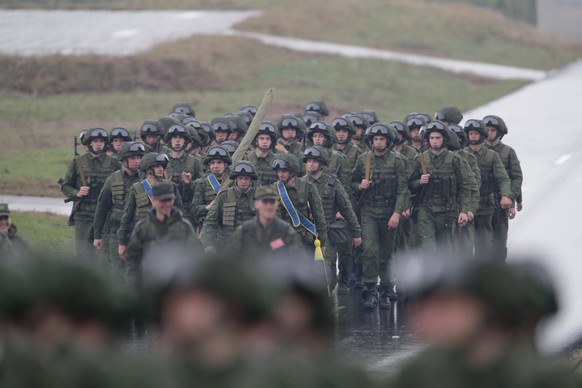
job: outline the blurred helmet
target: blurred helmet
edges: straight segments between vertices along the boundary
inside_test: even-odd
[[[122,127],[114,127],[110,132],[110,136],[109,136],[111,140],[118,138],[128,142],[132,140],[128,130],[126,128]]]
[[[328,166],[329,162],[328,151],[324,148],[320,146],[311,146],[306,148],[303,154],[303,162],[305,163],[310,159],[319,161],[322,166]]]
[[[121,147],[117,155],[118,159],[122,161],[127,158],[134,156],[145,156],[145,149],[144,145],[138,142],[124,142]]]
[[[284,169],[289,171],[294,174],[300,173],[301,167],[298,158],[294,155],[289,153],[287,154],[277,154],[276,158],[273,160],[272,165],[274,170]]]
[[[142,159],[139,167],[140,171],[144,172],[153,167],[159,165],[163,166],[165,169],[170,160],[167,155],[163,153],[151,152],[144,155]]]
[[[230,175],[230,179],[235,179],[239,176],[246,176],[250,177],[254,180],[258,179],[257,178],[255,167],[248,161],[238,161],[234,166]]]
[[[232,162],[229,151],[225,148],[221,146],[213,146],[208,149],[207,155],[204,161],[204,165],[209,165],[212,160],[220,160],[224,161],[229,166]]]

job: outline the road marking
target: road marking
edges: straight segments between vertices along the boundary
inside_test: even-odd
[[[567,155],[563,155],[558,159],[555,162],[556,165],[561,165],[563,164],[571,158],[572,154],[565,154]]]
[[[111,36],[113,38],[129,38],[139,34],[141,30],[137,29],[125,29],[123,30],[119,30],[112,33]]]

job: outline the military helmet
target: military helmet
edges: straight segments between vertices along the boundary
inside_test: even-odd
[[[483,118],[483,122],[485,123],[486,127],[494,127],[499,132],[500,132],[501,137],[508,134],[508,129],[505,122],[504,121],[501,117],[493,115],[488,115]]]
[[[366,109],[359,113],[363,116],[364,116],[369,123],[369,125],[372,125],[378,122],[379,122],[376,112],[372,110]]]
[[[220,160],[224,161],[229,166],[232,162],[229,151],[225,147],[219,146],[211,146],[208,150],[206,157],[204,160],[204,165],[209,165],[212,160]]]
[[[428,123],[421,117],[414,116],[407,118],[405,122],[409,129],[409,131],[413,129],[419,129]]]
[[[234,179],[239,176],[246,176],[250,177],[254,180],[258,179],[257,178],[255,167],[248,161],[238,161],[234,166],[230,175],[230,178]]]
[[[128,130],[126,128],[122,127],[113,127],[110,132],[110,136],[109,136],[111,140],[118,138],[122,139],[127,142],[132,141],[131,137]]]
[[[423,112],[418,112],[420,113],[416,113],[414,117],[417,117],[422,119],[423,121],[424,119],[425,124],[426,124],[434,120],[428,114]]]
[[[314,111],[309,111],[311,112],[306,112],[303,116],[303,121],[304,121],[307,128],[312,124],[317,121],[321,121],[323,118],[319,113]]]
[[[256,147],[256,139],[257,141],[259,135],[265,134],[270,136],[271,138],[271,149],[275,148],[278,136],[278,132],[276,126],[272,122],[268,121],[265,121],[260,124],[256,135],[254,141]]]
[[[536,322],[554,314],[558,311],[558,300],[555,287],[547,271],[541,266],[534,262],[527,262],[522,264],[513,264],[522,280],[522,284],[520,288],[524,297],[524,301],[521,308],[524,321]]]
[[[459,124],[463,118],[463,116],[459,108],[452,106],[447,106],[435,112],[435,119],[443,122],[450,123]]]
[[[451,151],[455,151],[461,149],[462,147],[459,139],[450,127],[447,127],[448,136],[447,143],[447,148]]]
[[[165,139],[166,143],[170,143],[172,137],[179,136],[185,137],[184,138],[186,143],[190,142],[191,140],[190,130],[186,128],[183,125],[179,124],[175,124],[177,125],[173,125],[167,129],[164,139]]]
[[[241,139],[247,131],[249,126],[245,123],[244,119],[236,114],[231,113],[226,115],[224,117],[232,123],[231,127],[233,131],[234,132],[238,132]]]
[[[173,112],[185,115],[192,117],[195,117],[195,112],[193,108],[189,103],[185,102],[179,102],[174,105],[172,112]]]
[[[206,134],[202,126],[195,118],[189,116],[183,120],[182,123],[186,130],[188,130],[190,135],[190,141],[194,147],[198,147],[202,144],[201,138],[201,134],[206,137]]]
[[[193,117],[181,113],[175,112],[171,112],[166,116],[173,118],[179,122],[183,122],[183,120],[189,117]]]
[[[106,144],[108,144],[110,140],[108,135],[105,129],[98,127],[93,127],[95,128],[90,128],[85,136],[84,135],[83,141],[84,141],[83,145],[88,146],[90,146],[91,142],[96,139],[100,139],[104,140]]]
[[[89,130],[90,129],[85,129],[81,130],[78,136],[79,142],[82,145],[84,145],[84,139],[86,136]]]
[[[144,142],[147,135],[151,135],[163,137],[163,131],[158,122],[154,120],[145,120],[140,129],[140,137]]]
[[[220,146],[228,150],[229,154],[232,156],[237,149],[239,145],[239,143],[235,141],[223,141]]]
[[[456,136],[461,146],[461,148],[465,147],[467,144],[467,138],[465,133],[463,129],[460,125],[456,124],[450,124],[447,126]]]
[[[215,132],[225,132],[229,133],[229,134],[233,132],[233,125],[231,121],[223,117],[217,117],[212,120],[211,123],[212,130]]]
[[[329,162],[328,151],[324,147],[318,146],[311,146],[306,148],[303,154],[303,162],[306,163],[310,159],[316,160],[320,162],[324,166],[328,166],[330,161]]]
[[[449,133],[447,130],[447,126],[443,122],[436,120],[434,120],[426,124],[426,129],[424,135],[427,140],[429,137],[431,132],[439,132],[443,136],[445,146],[448,141]]]
[[[480,140],[481,142],[485,140],[488,136],[488,132],[484,122],[480,120],[474,119],[470,119],[465,122],[464,126],[464,130],[467,135],[467,139],[469,136],[469,131],[473,130],[478,132],[480,135]]]
[[[286,169],[295,174],[299,174],[301,169],[300,164],[298,158],[294,154],[288,153],[286,154],[277,154],[276,158],[273,160],[272,165],[274,170],[282,169]]]
[[[248,112],[246,111],[240,111],[235,114],[240,117],[246,125],[247,127],[248,128],[252,122],[254,116]]]
[[[397,133],[396,129],[390,124],[382,123],[381,121],[370,126],[366,131],[366,140],[372,148],[372,141],[375,136],[384,136],[387,140],[387,147],[390,148],[391,144],[393,144],[395,139],[393,134]]]
[[[335,130],[336,132],[340,129],[346,130],[349,134],[348,139],[345,143],[349,142],[354,134],[355,134],[355,130],[354,126],[352,122],[349,118],[339,117],[336,118],[331,121],[331,125]]]
[[[280,134],[285,129],[292,129],[296,130],[296,137],[298,138],[302,137],[303,133],[305,133],[306,125],[303,119],[293,114],[285,114],[280,117],[277,126]]]
[[[210,123],[206,121],[201,121],[200,124],[203,130],[203,131],[199,132],[201,144],[202,148],[203,147],[207,146],[213,142],[215,138],[215,133],[212,129],[212,127]]]
[[[322,116],[325,117],[329,115],[329,110],[326,104],[323,100],[315,100],[308,102],[305,107],[305,113],[313,111],[318,113]]]
[[[181,121],[176,118],[169,116],[164,116],[158,120],[158,125],[163,132],[163,137],[166,134],[169,128],[175,125],[181,125]]]
[[[403,140],[395,142],[401,144],[405,141],[407,140],[411,140],[411,137],[409,128],[406,123],[403,122],[398,120],[396,120],[389,123],[390,124],[395,128],[398,133],[402,135],[402,139]]]
[[[309,128],[309,132],[307,135],[308,139],[313,143],[313,135],[316,133],[320,133],[325,136],[326,140],[323,147],[330,148],[336,140],[335,132],[330,125],[322,121],[318,121],[311,124]]]
[[[253,119],[257,112],[257,107],[253,105],[246,105],[240,108],[241,111],[245,111],[251,114]]]
[[[167,155],[163,153],[151,152],[144,155],[142,159],[139,167],[140,171],[144,172],[153,167],[158,165],[162,165],[165,169],[170,160]]]
[[[134,156],[141,156],[143,157],[145,153],[145,149],[144,145],[138,142],[124,142],[121,147],[117,155],[118,159],[122,161],[127,158]]]
[[[367,128],[369,128],[370,124],[366,117],[358,113],[354,113],[348,118],[352,123],[355,129],[357,127],[363,128],[364,132]]]

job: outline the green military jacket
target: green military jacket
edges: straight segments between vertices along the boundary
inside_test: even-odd
[[[296,210],[310,220],[315,224],[320,242],[324,246],[327,239],[327,224],[320,196],[316,187],[305,178],[295,177],[294,183],[290,186],[285,186],[289,197]],[[292,221],[290,216],[285,208],[281,199],[278,210],[280,218],[292,225]],[[304,241],[308,241],[312,238],[312,234],[306,230],[302,225],[295,228],[298,234],[301,235]],[[275,183],[275,189],[278,189]]]
[[[498,206],[497,200],[493,195],[498,193],[502,196],[506,196],[511,198],[512,193],[509,178],[499,155],[495,152],[483,146],[476,151],[469,147],[466,148],[467,151],[475,156],[478,162],[481,180],[480,191],[480,201],[478,214],[488,214],[492,213],[494,207]]]
[[[0,256],[1,258],[5,258],[10,257],[16,253],[9,238],[7,234],[1,233],[0,234]]]
[[[358,157],[365,151],[356,145],[350,142],[340,149],[337,143],[333,144],[333,149],[344,154],[347,158],[350,172],[350,180],[351,178],[351,172],[354,168]],[[349,187],[347,186],[343,185],[346,187]]]
[[[419,201],[420,205],[430,207],[432,211],[443,212],[448,209],[465,213],[470,210],[471,196],[471,181],[467,171],[463,166],[463,160],[459,155],[447,150],[442,150],[440,153],[436,154],[429,150],[417,156],[413,164],[412,174],[409,180],[409,188],[420,196]],[[421,189],[420,180],[422,173],[420,158],[424,158],[428,172],[431,176],[430,180],[426,187]]]
[[[407,170],[406,163],[400,155],[387,149],[383,155],[375,155],[372,150],[361,155],[358,159],[355,166],[351,181],[352,189],[360,195],[362,195],[359,189],[360,182],[365,178],[365,166],[368,155],[371,155],[370,172],[371,174],[370,179],[374,184],[363,194],[365,196],[362,209],[370,209],[389,218],[392,212],[401,213],[408,208],[410,194],[407,185]]]
[[[125,205],[117,233],[119,245],[127,245],[132,230],[137,222],[146,217],[152,206],[151,201],[147,193],[142,186],[142,179],[132,185],[127,194],[125,200]],[[177,186],[173,183],[175,196],[174,205],[178,210],[182,211],[183,205]],[[160,180],[161,182],[165,180]]]
[[[247,160],[252,163],[255,168],[258,179],[258,185],[269,185],[274,183],[279,180],[276,171],[273,169],[272,164],[273,160],[276,158],[276,154],[271,151],[269,151],[265,157],[258,157],[255,151],[250,151],[246,156]]]
[[[337,173],[338,178],[345,188],[351,189],[351,180],[352,170],[346,155],[344,153],[331,149],[326,149],[330,161],[328,166],[324,166],[324,172],[330,175]],[[349,194],[351,198],[354,195],[350,192]]]
[[[204,172],[200,160],[190,154],[184,153],[179,158],[174,158],[169,155],[169,162],[165,170],[165,178],[175,183],[178,187],[185,209],[189,211],[194,193],[196,180],[204,176]],[[181,176],[182,172],[186,172],[192,174],[192,181],[188,184],[184,184]]]
[[[340,181],[336,181],[333,186],[329,185],[330,175],[324,173],[317,179],[310,175],[306,177],[317,189],[321,199],[327,224],[329,225],[336,220],[336,213],[339,212],[347,222],[347,224],[351,231],[351,237],[356,238],[361,237],[361,228],[353,209],[350,199]]]
[[[121,164],[110,156],[104,153],[96,157],[92,156],[89,152],[85,154],[77,157],[81,161],[88,186],[90,187],[89,194],[81,199],[76,196],[79,190],[82,185],[80,175],[75,160],[71,161],[67,169],[61,186],[61,190],[66,197],[77,201],[81,200],[74,215],[74,220],[85,221],[93,221],[98,199],[100,192],[107,177],[117,170],[121,168]]]
[[[282,139],[278,139],[278,144],[279,144],[283,145],[288,152],[293,154],[297,156],[299,158],[301,158],[304,150],[304,144],[296,140],[293,141],[289,144],[283,144],[283,143]]]
[[[21,237],[17,234],[18,230],[17,226],[12,223],[7,233],[7,236],[9,240],[13,250],[15,254],[21,256],[30,253],[30,248],[28,242]]]
[[[190,219],[193,225],[202,225],[208,213],[206,206],[216,199],[217,193],[214,189],[209,180],[210,172],[203,177],[196,180],[195,185],[194,194],[190,208]],[[217,179],[218,183],[220,183],[230,175],[230,171],[228,168],[221,179]]]
[[[505,168],[511,182],[511,193],[510,197],[518,202],[521,202],[521,197],[523,178],[523,174],[521,169],[520,162],[514,149],[500,141],[494,146],[485,145],[490,149],[498,153]]]
[[[152,153],[150,152],[163,153],[167,155],[168,155],[170,151],[169,148],[159,142],[153,147],[148,144],[144,142],[141,143],[144,145],[145,153]]]
[[[473,212],[471,213],[476,214],[479,208],[480,200],[480,189],[481,181],[479,168],[476,157],[472,154],[464,150],[460,150],[456,153],[462,158],[463,162],[463,166],[467,173],[470,177],[471,185],[471,197],[469,203],[468,211]]]
[[[192,226],[189,221],[184,218],[182,212],[176,208],[173,209],[170,217],[163,221],[159,221],[155,215],[155,208],[152,208],[145,219],[139,221],[136,225],[133,231],[126,249],[126,279],[131,284],[135,284],[141,278],[142,262],[145,255],[152,250],[174,245],[181,249],[186,247],[186,251],[198,249],[199,243]],[[159,259],[164,260],[161,256]]]
[[[255,188],[251,187],[245,192],[240,191],[236,186],[228,189],[218,194],[204,221],[200,236],[201,242],[204,247],[212,246],[217,247],[224,244],[231,236],[234,232],[235,228],[244,222],[255,217],[256,211],[254,204],[254,196]]]
[[[245,222],[237,227],[231,238],[228,248],[231,252],[235,253],[243,259],[250,260],[267,256],[271,254],[283,254],[303,249],[301,238],[289,223],[276,218],[272,224],[265,227],[258,220],[258,216],[253,219]]]
[[[106,179],[98,199],[94,220],[94,239],[102,239],[104,234],[109,233],[116,233],[122,218],[125,205],[125,199],[132,185],[140,181],[138,173],[130,175],[122,168],[111,175]]]

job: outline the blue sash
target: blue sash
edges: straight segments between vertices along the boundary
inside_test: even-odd
[[[208,175],[207,179],[210,184],[213,188],[213,190],[217,193],[220,191],[221,185],[213,174],[212,173]]]
[[[141,183],[142,186],[146,192],[151,202],[153,197],[152,188],[146,178]]]
[[[291,200],[283,183],[280,180],[277,184],[278,191],[283,205],[290,217],[294,227],[302,226],[316,237],[318,236],[317,230],[315,225],[307,218],[296,210]]]

